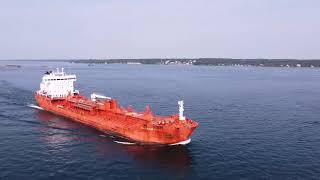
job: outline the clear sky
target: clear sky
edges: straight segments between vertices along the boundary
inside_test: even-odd
[[[99,58],[154,58],[215,57],[248,58],[320,58],[320,0],[184,0],[66,0],[0,0],[0,59],[32,59]]]

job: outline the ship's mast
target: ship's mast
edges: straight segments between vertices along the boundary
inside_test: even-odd
[[[186,119],[184,115],[183,116],[184,110],[184,101],[182,100],[180,101],[178,101],[179,109],[179,120],[185,120]]]

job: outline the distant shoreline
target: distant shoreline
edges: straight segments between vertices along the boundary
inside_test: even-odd
[[[244,59],[222,58],[168,58],[164,59],[158,58],[153,58],[151,59],[72,59],[29,59],[24,59],[0,60],[0,61],[37,61],[58,62],[81,63],[88,64],[88,66],[92,66],[95,64],[130,64],[137,65],[141,64],[150,65],[183,65],[206,66],[237,66],[244,67],[248,66],[261,67],[299,67],[320,68],[320,59]],[[0,66],[0,68],[12,68],[14,66],[20,66],[18,65],[4,64]],[[18,67],[14,67],[15,68],[20,68]]]
[[[17,69],[23,67],[20,65],[11,64],[7,64],[5,65],[0,65],[0,69]]]
[[[320,67],[320,59],[301,60],[295,59],[242,59],[220,58],[185,58],[183,59],[97,59],[75,60],[68,60],[68,62],[73,63],[85,63],[91,66],[94,64],[113,64],[117,63],[124,64],[151,64],[168,65],[183,64],[181,65],[214,66],[248,66],[271,67]]]

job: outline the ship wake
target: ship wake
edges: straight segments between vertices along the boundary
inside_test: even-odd
[[[190,143],[191,141],[191,139],[187,139],[187,140],[172,144],[169,144],[169,146],[184,145],[186,145]],[[138,142],[138,144],[134,142],[121,141],[117,141],[115,140],[114,142],[119,144],[130,145],[137,145],[135,144],[139,145],[139,144]],[[142,144],[140,144],[140,145],[144,145]]]
[[[44,109],[39,106],[32,104],[28,104],[27,106],[31,108],[38,109],[38,110],[42,110]]]
[[[118,141],[114,141],[115,143],[127,145],[133,145],[137,143],[132,142]]]
[[[170,144],[170,146],[177,145],[186,145],[190,143],[191,141],[191,139],[187,139],[187,140],[179,142],[178,143]]]

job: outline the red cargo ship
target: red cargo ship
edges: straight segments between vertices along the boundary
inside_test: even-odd
[[[199,123],[187,118],[183,114],[183,101],[179,101],[179,115],[163,116],[154,115],[148,106],[144,112],[135,112],[132,107],[124,108],[119,106],[117,100],[101,95],[93,93],[90,98],[80,95],[79,91],[74,89],[74,83],[76,80],[76,75],[69,75],[64,72],[62,67],[61,71],[57,70],[56,72],[46,72],[42,79],[39,90],[35,93],[35,97],[40,107],[49,112],[66,117],[97,129],[108,134],[112,134],[141,144],[177,144],[190,142],[190,136],[197,127]]]

